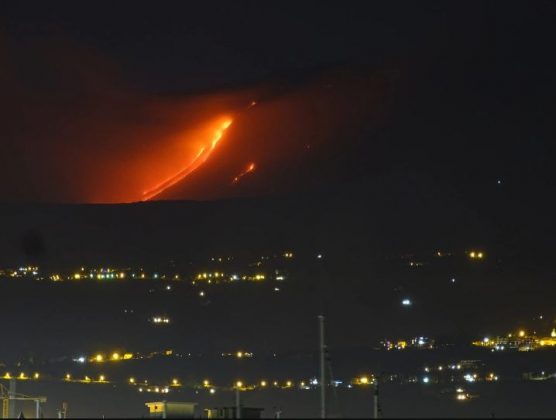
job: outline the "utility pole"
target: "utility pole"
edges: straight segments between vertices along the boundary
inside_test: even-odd
[[[324,336],[324,321],[325,317],[322,315],[318,315],[319,323],[319,340],[320,362],[320,418],[325,420],[326,416],[326,389],[325,366],[325,358],[326,348]]]
[[[235,395],[236,399],[236,410],[235,417],[236,419],[240,419],[241,417],[241,410],[240,391],[240,387],[236,385],[236,391]]]
[[[16,413],[15,415],[16,409],[16,379],[12,378],[9,383],[9,390],[8,394],[9,400],[9,418],[16,418]]]
[[[374,396],[373,398],[374,402],[373,413],[373,417],[374,419],[378,419],[380,415],[379,400],[379,389],[378,378],[375,378],[376,381],[374,389]]]
[[[47,399],[46,397],[34,397],[16,393],[16,386],[15,379],[11,379],[9,388],[7,389],[2,385],[0,383],[0,399],[2,403],[2,409],[1,418],[16,418],[16,401],[34,401],[36,405],[35,410],[36,418],[40,418],[42,415],[40,403],[46,403]]]

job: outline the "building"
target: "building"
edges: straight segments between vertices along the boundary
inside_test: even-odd
[[[198,403],[178,402],[160,401],[162,402],[151,402],[145,403],[149,410],[149,418],[160,418],[164,419],[169,418],[194,418],[195,414],[195,409]]]
[[[528,351],[538,350],[542,348],[552,347],[556,347],[556,329],[553,328],[549,336],[537,336],[536,334],[528,335],[523,329],[516,334],[509,333],[507,336],[491,338],[485,337],[483,340],[471,342],[475,346],[489,348],[493,351],[509,350]]]
[[[236,407],[234,406],[232,407],[224,407],[209,409],[204,410],[205,414],[205,418],[212,419],[236,419]],[[240,416],[243,419],[260,419],[264,410],[263,408],[241,407]]]

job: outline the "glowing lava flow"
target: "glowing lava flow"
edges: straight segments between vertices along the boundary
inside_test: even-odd
[[[232,184],[234,184],[238,183],[241,178],[245,175],[255,170],[255,162],[254,164],[253,162],[249,164],[247,168],[235,177],[234,178],[232,182]]]
[[[146,201],[151,199],[160,194],[164,191],[182,180],[194,171],[206,161],[209,157],[222,137],[225,131],[231,124],[232,121],[231,119],[224,122],[219,129],[216,130],[213,137],[209,148],[202,146],[192,161],[179,171],[170,177],[148,190],[144,191],[142,201]]]

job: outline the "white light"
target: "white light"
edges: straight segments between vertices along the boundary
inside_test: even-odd
[[[317,257],[319,259],[323,258],[322,257],[322,254],[318,254]]]
[[[423,382],[424,383],[429,383],[430,380],[429,377],[426,376],[422,378]]]
[[[403,299],[402,301],[402,305],[406,306],[410,306],[411,304],[411,300],[406,298],[407,299]]]
[[[470,374],[466,374],[464,377],[465,380],[469,382],[475,382],[475,378],[474,376]]]
[[[80,363],[85,363],[85,359],[86,360],[84,356],[81,356],[76,360]]]
[[[209,394],[214,394],[216,392],[214,388],[211,388],[209,392],[211,393]]]

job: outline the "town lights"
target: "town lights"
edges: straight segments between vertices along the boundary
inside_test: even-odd
[[[470,251],[468,254],[469,258],[472,259],[483,259],[484,257],[484,253],[481,251]]]

